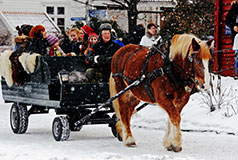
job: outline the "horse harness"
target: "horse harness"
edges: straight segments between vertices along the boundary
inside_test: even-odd
[[[149,96],[152,102],[152,103],[156,102],[155,98],[153,94],[153,88],[151,87],[151,83],[159,76],[164,76],[162,75],[167,74],[176,87],[189,85],[195,83],[195,77],[193,67],[194,67],[194,63],[193,52],[191,55],[188,59],[192,64],[192,72],[193,73],[189,74],[183,69],[175,63],[174,62],[170,60],[168,55],[169,51],[165,54],[159,49],[154,46],[153,45],[149,52],[147,52],[148,54],[144,63],[142,67],[141,73],[142,73],[140,77],[137,80],[139,79],[141,84],[142,81],[144,84],[145,90],[146,92]],[[164,65],[161,67],[155,69],[150,72],[148,72],[148,66],[150,58],[157,53],[159,53],[164,61]],[[121,73],[116,73],[112,74],[112,77],[120,77],[124,79],[130,84],[134,82],[136,80],[132,80],[128,78],[124,75],[124,70],[127,63],[132,56],[139,51],[143,49],[144,48],[138,48],[127,58],[123,66]],[[173,63],[175,67],[179,69],[181,73],[182,73],[189,78],[188,79],[182,82],[176,79],[173,73],[172,66]],[[185,68],[188,64],[186,60]],[[187,52],[187,54],[190,50],[190,46]],[[144,77],[144,78],[141,77],[145,76]]]

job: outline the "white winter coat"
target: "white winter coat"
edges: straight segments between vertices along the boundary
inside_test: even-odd
[[[234,39],[233,46],[233,50],[238,50],[238,35],[237,33]]]
[[[159,40],[163,40],[162,39],[160,35],[151,36],[151,34],[147,33],[147,34],[143,36],[140,42],[140,45],[144,46],[148,48],[151,48],[153,44],[156,44]]]

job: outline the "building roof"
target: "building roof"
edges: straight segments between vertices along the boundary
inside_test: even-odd
[[[37,25],[41,24],[42,25],[45,27],[47,32],[52,33],[59,33],[60,31],[60,30],[57,26],[46,13],[40,12],[12,12],[2,11],[4,12],[0,12],[0,18],[2,18],[5,24],[6,25],[14,32],[16,32],[16,26],[20,26],[23,24],[29,24],[34,26]]]

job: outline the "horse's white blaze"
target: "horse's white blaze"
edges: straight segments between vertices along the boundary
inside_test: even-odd
[[[204,67],[204,79],[205,81],[204,86],[205,88],[204,89],[206,90],[210,88],[210,78],[209,69],[209,65],[208,60],[202,60]]]

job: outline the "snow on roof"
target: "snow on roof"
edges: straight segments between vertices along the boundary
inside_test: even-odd
[[[16,26],[20,26],[23,24],[29,24],[34,26],[37,25],[41,24],[42,25],[45,27],[47,32],[52,33],[59,33],[60,31],[60,30],[57,26],[46,13],[40,12],[11,12],[3,11],[2,14],[3,15],[6,22],[7,23],[8,23],[13,31],[16,32]]]

